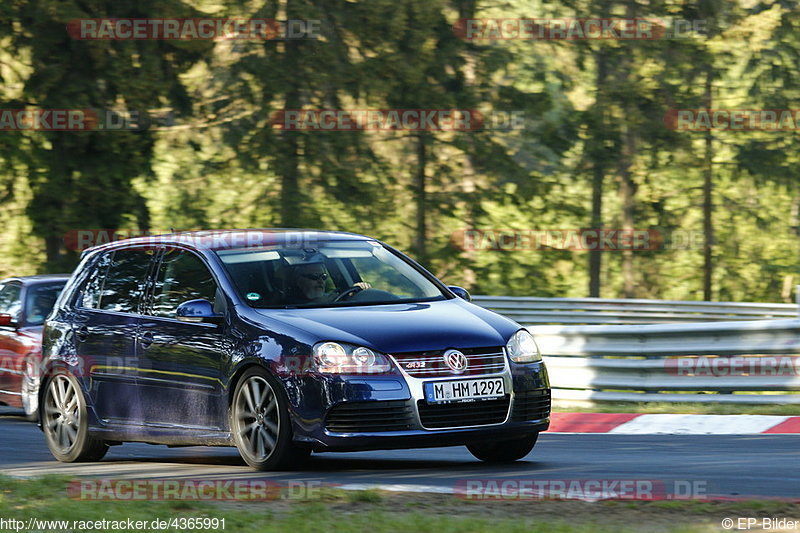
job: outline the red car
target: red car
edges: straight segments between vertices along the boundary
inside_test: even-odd
[[[63,274],[10,278],[0,281],[0,405],[4,405],[22,408],[27,418],[32,421],[38,419],[38,383],[41,358],[41,339],[44,322],[70,275]]]

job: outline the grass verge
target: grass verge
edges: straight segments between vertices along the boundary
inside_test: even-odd
[[[294,499],[279,498],[263,502],[131,501],[92,501],[69,499],[66,489],[69,479],[60,475],[28,480],[20,480],[0,476],[0,518],[26,521],[30,519],[69,521],[71,527],[39,530],[78,532],[98,529],[72,526],[73,521],[169,520],[175,518],[213,518],[225,521],[224,531],[316,533],[321,532],[392,532],[447,533],[451,532],[490,533],[542,533],[647,532],[692,533],[719,531],[723,518],[768,517],[800,518],[800,504],[766,501],[732,503],[692,501],[649,502],[615,501],[591,503],[572,501],[464,501],[448,495],[396,493],[369,491],[361,493],[331,489],[322,490],[312,498]],[[188,531],[184,529],[167,527],[158,531]],[[218,527],[201,529],[205,531],[223,531]]]

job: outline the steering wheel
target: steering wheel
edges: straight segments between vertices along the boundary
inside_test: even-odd
[[[351,297],[361,291],[365,289],[358,285],[354,285],[349,287],[339,294],[334,300],[334,302],[339,302],[347,298]]]

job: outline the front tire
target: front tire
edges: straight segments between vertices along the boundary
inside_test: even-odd
[[[108,452],[108,445],[93,436],[89,430],[86,402],[78,382],[75,377],[63,371],[59,371],[47,381],[42,404],[42,424],[48,446],[54,457],[61,462],[75,462],[98,461]]]
[[[283,469],[295,466],[311,452],[296,448],[292,442],[291,422],[288,409],[288,402],[278,382],[263,369],[255,367],[246,371],[238,382],[234,393],[230,410],[230,424],[232,436],[241,456],[249,466],[261,471]]]
[[[538,432],[520,439],[508,440],[489,443],[478,443],[466,445],[471,454],[480,460],[489,463],[507,463],[516,461],[522,459],[530,453],[534,446],[538,438]]]

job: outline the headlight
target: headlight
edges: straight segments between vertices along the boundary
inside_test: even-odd
[[[512,361],[516,363],[530,363],[542,360],[541,353],[532,335],[526,329],[521,329],[514,334],[508,342],[506,346],[507,353]]]
[[[353,360],[359,365],[366,366],[370,366],[374,365],[376,361],[376,357],[375,353],[371,350],[367,348],[363,347],[359,347],[354,349],[352,353]]]
[[[317,370],[322,373],[383,373],[391,370],[391,363],[387,357],[368,348],[333,342],[323,342],[315,345],[313,349]]]

